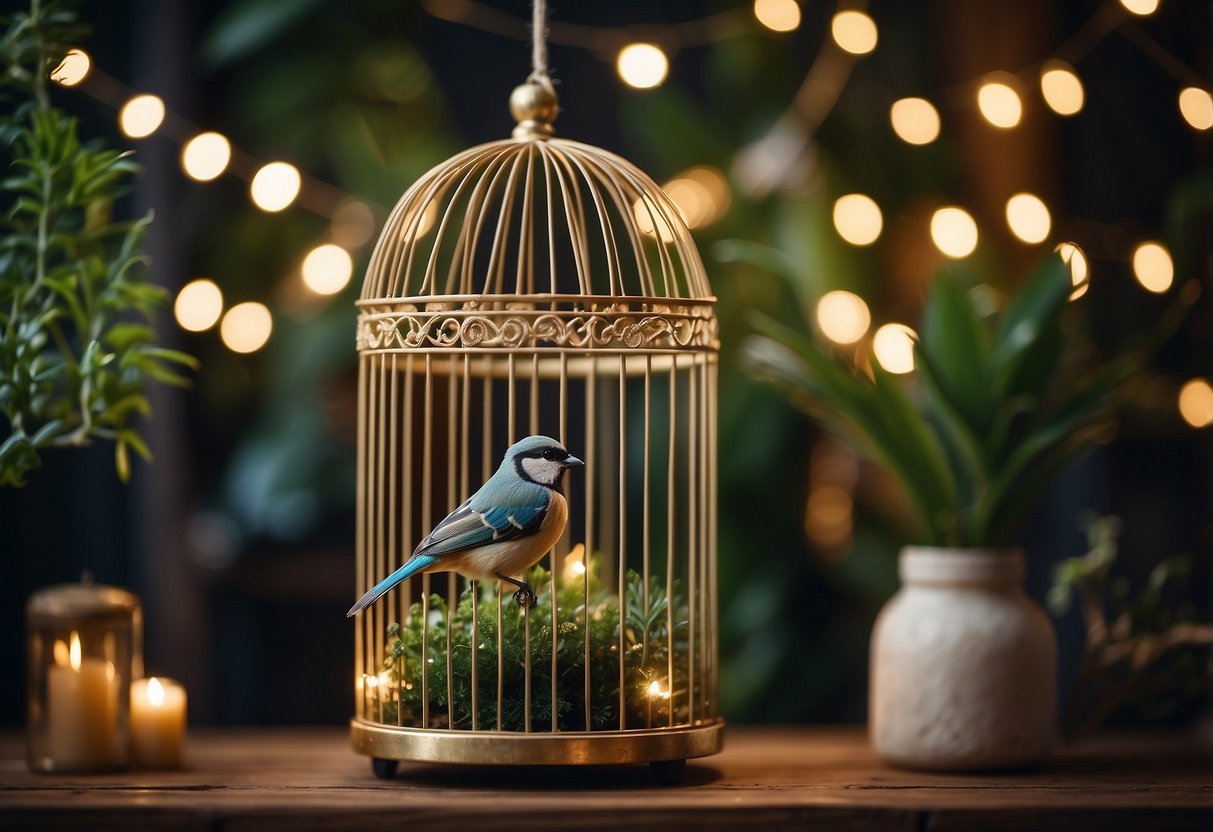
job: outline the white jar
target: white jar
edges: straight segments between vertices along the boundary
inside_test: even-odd
[[[1012,767],[1040,761],[1049,755],[1055,740],[1057,693],[1057,641],[1049,618],[1023,593],[1023,552],[1017,549],[964,549],[908,547],[900,554],[899,569],[902,587],[878,615],[871,640],[869,718],[871,739],[876,752],[892,763],[915,768],[954,770]]]

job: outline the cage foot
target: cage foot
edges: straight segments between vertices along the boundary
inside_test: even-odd
[[[392,759],[371,758],[373,774],[378,778],[386,780],[394,778],[398,768],[399,761]]]
[[[651,762],[650,766],[653,777],[657,784],[669,786],[681,784],[685,776],[686,766],[686,759],[667,761]]]

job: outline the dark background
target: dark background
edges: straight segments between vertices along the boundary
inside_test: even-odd
[[[876,319],[914,322],[925,282],[937,261],[925,232],[930,206],[952,200],[972,210],[983,232],[974,262],[1001,289],[1013,287],[1040,249],[1013,242],[1002,220],[1002,203],[1018,189],[1040,194],[1054,212],[1053,240],[1075,239],[1085,247],[1094,275],[1080,325],[1106,351],[1150,326],[1166,302],[1136,288],[1125,261],[1136,239],[1164,238],[1176,257],[1177,283],[1197,279],[1205,292],[1109,441],[1050,490],[1020,536],[1030,557],[1030,590],[1042,600],[1052,562],[1084,551],[1076,518],[1086,508],[1123,517],[1121,572],[1138,581],[1163,557],[1189,552],[1195,568],[1180,599],[1209,613],[1213,549],[1213,432],[1185,426],[1174,407],[1181,381],[1213,371],[1209,226],[1210,138],[1184,125],[1174,103],[1180,84],[1121,33],[1110,34],[1078,65],[1088,100],[1081,115],[1061,120],[1029,94],[1021,127],[1001,134],[982,124],[962,85],[993,69],[1019,70],[1040,61],[1089,19],[1101,3],[1034,0],[1016,4],[943,0],[926,4],[870,3],[881,34],[877,50],[859,63],[789,186],[757,199],[736,188],[727,217],[697,235],[722,308],[721,597],[726,717],[738,721],[857,722],[865,712],[867,638],[875,613],[895,588],[895,557],[907,531],[898,496],[878,471],[859,467],[854,532],[840,545],[822,546],[805,535],[804,510],[818,432],[773,393],[747,379],[735,359],[748,308],[779,310],[789,301],[773,281],[715,261],[712,242],[733,237],[771,242],[815,267],[821,290],[846,287],[866,297]],[[147,607],[148,669],[186,683],[193,723],[342,722],[350,714],[353,636],[345,612],[353,589],[354,284],[328,304],[302,300],[291,290],[302,254],[324,236],[328,222],[297,207],[275,216],[256,212],[236,176],[201,185],[185,179],[176,159],[190,126],[172,119],[152,138],[135,143],[116,134],[115,109],[94,79],[85,90],[56,90],[57,99],[93,133],[134,149],[148,171],[125,209],[157,212],[148,243],[157,282],[172,288],[201,275],[219,281],[229,303],[258,298],[275,310],[275,336],[262,352],[241,357],[224,350],[215,333],[182,333],[167,312],[160,323],[163,340],[199,355],[205,363],[192,393],[157,390],[149,432],[156,463],[138,467],[131,487],[118,485],[109,446],[49,455],[24,490],[0,492],[0,665],[0,723],[23,720],[24,600],[33,589],[92,571],[99,581],[134,587]],[[217,2],[109,0],[82,6],[95,31],[86,46],[100,69],[136,90],[159,93],[175,115],[226,135],[258,160],[283,159],[375,206],[378,221],[415,176],[464,146],[505,136],[511,126],[504,102],[530,69],[526,43],[436,19],[415,2],[272,0]],[[550,51],[562,98],[559,133],[616,150],[662,181],[697,163],[729,171],[738,150],[762,136],[787,107],[827,33],[833,5],[812,2],[797,33],[778,36],[760,29],[704,47],[672,48],[671,80],[654,92],[624,88],[607,55],[553,44]],[[649,28],[748,3],[552,3],[555,20],[630,28],[635,38],[661,41],[668,29]],[[1210,4],[1164,1],[1158,15],[1136,23],[1186,67],[1209,75]],[[857,191],[874,195],[885,213],[885,234],[872,249],[850,249],[833,235],[828,211],[837,195]],[[888,103],[907,94],[935,100],[945,121],[941,140],[923,149],[902,144],[887,127]],[[1058,621],[1064,674],[1072,673],[1081,645],[1081,624],[1073,613]],[[491,6],[526,17],[528,3],[493,0]],[[1200,712],[1201,702],[1185,702],[1174,718]]]

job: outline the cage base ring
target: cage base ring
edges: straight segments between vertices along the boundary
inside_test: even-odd
[[[720,752],[723,743],[724,720],[694,726],[640,730],[580,732],[536,732],[532,733],[409,728],[384,725],[356,718],[350,722],[353,751],[383,760],[480,765],[607,765],[661,762],[708,756]]]

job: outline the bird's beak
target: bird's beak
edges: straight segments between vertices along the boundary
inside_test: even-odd
[[[585,463],[584,461],[574,456],[570,455],[564,460],[563,464],[565,468],[571,468],[584,467]]]

